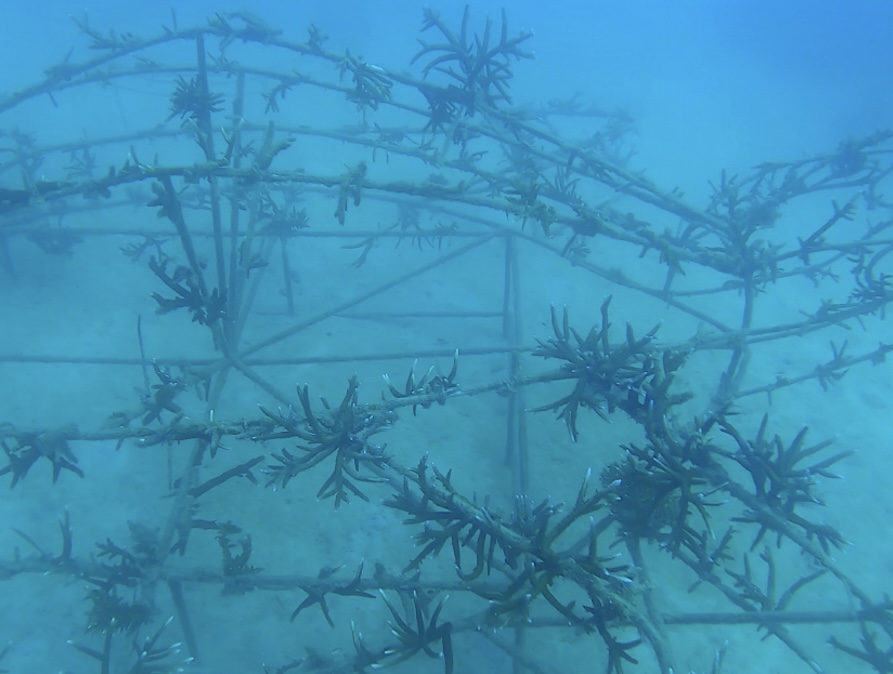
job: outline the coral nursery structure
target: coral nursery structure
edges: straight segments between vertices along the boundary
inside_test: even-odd
[[[864,379],[880,371],[893,344],[882,333],[891,285],[890,134],[846,140],[811,157],[761,164],[746,175],[721,174],[700,204],[628,167],[628,118],[574,100],[521,107],[513,95],[533,38],[501,17],[479,20],[468,9],[454,17],[426,10],[412,64],[375,63],[330,45],[320,25],[293,36],[246,13],[216,14],[204,25],[182,27],[173,19],[153,36],[101,30],[77,20],[87,48],[78,47],[34,85],[0,98],[0,256],[4,289],[0,474],[8,481],[0,555],[4,612],[1,668],[67,671],[412,672],[716,672],[754,665],[757,651],[779,663],[761,671],[893,671],[893,614],[881,582],[885,543],[863,538],[856,520],[882,527],[884,505],[836,508],[853,482],[839,480],[859,439],[853,407],[876,399]],[[574,137],[570,117],[587,119],[588,138]],[[858,460],[883,461],[879,437]]]

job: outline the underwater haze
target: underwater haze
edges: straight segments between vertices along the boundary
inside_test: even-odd
[[[736,160],[745,166],[773,155],[787,157],[812,151],[818,143],[834,142],[849,135],[862,135],[889,125],[893,95],[886,79],[893,63],[888,41],[893,9],[886,1],[868,0],[855,4],[822,0],[687,2],[632,1],[624,2],[492,3],[473,3],[476,14],[496,16],[505,7],[514,28],[534,30],[536,61],[524,64],[524,82],[518,82],[520,100],[565,97],[579,92],[604,104],[629,108],[644,130],[654,131],[654,143],[642,143],[642,151],[658,154],[664,148],[666,170],[678,175],[691,165],[713,171]],[[459,14],[463,3],[385,2],[254,2],[248,7],[200,2],[161,5],[132,2],[41,2],[4,4],[2,14],[8,37],[2,45],[4,62],[15,64],[3,79],[7,90],[29,81],[65,53],[71,37],[72,17],[87,16],[95,26],[113,26],[121,32],[169,22],[173,10],[183,26],[201,21],[215,12],[249,10],[287,32],[301,32],[311,22],[324,27],[331,38],[362,56],[384,63],[403,63],[414,53],[422,8],[428,6]],[[673,166],[669,158],[687,157]]]
[[[893,607],[888,596],[893,544],[888,535],[893,333],[887,311],[893,298],[893,4],[879,0],[458,2],[256,0],[252,3],[15,0],[0,12],[0,435],[0,672],[139,673],[437,672],[780,673],[893,671]]]

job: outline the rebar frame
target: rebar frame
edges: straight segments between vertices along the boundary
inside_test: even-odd
[[[891,135],[882,133],[797,162],[763,164],[745,179],[722,175],[703,209],[624,167],[619,117],[572,102],[523,111],[510,98],[511,69],[530,36],[488,21],[475,33],[467,8],[458,28],[426,9],[417,77],[330,49],[317,26],[298,42],[249,14],[216,15],[203,27],[166,26],[154,39],[102,32],[79,20],[93,54],[78,62],[72,52],[39,83],[0,100],[4,142],[0,168],[0,258],[9,283],[32,282],[19,264],[24,246],[36,244],[52,266],[65,255],[107,276],[120,270],[100,256],[103,240],[115,240],[135,264],[132,305],[108,308],[85,296],[83,309],[99,321],[126,310],[135,320],[131,339],[113,355],[0,353],[10,382],[26,374],[42,398],[54,399],[41,366],[103,368],[90,400],[110,416],[105,427],[59,414],[36,427],[6,423],[0,429],[14,491],[6,512],[27,547],[0,562],[4,583],[46,574],[88,589],[86,595],[36,600],[21,621],[39,632],[48,611],[87,618],[56,638],[75,647],[52,666],[86,656],[102,671],[162,672],[183,668],[326,672],[408,667],[469,671],[468,644],[486,639],[520,672],[576,671],[575,658],[611,671],[721,671],[724,633],[711,631],[700,652],[677,645],[697,625],[749,625],[780,641],[810,670],[823,672],[833,658],[855,658],[879,673],[893,670],[891,606],[831,554],[846,540],[833,527],[802,515],[800,504],[820,502],[812,488],[844,454],[818,455],[825,445],[806,446],[796,418],[771,433],[762,402],[803,386],[831,386],[852,367],[881,363],[893,344],[869,343],[893,294],[888,275],[892,220],[881,190],[893,169]],[[133,97],[159,125],[109,137],[91,127],[81,139],[46,142],[21,129],[29,112],[63,115],[77,92],[126,91],[124,83],[156,95]],[[361,559],[323,559],[318,573],[301,550],[308,535],[334,527],[331,540],[347,539],[372,521],[391,539],[373,575]],[[821,340],[838,328],[865,327],[860,352],[833,341],[829,360],[766,378],[767,356],[797,340]],[[72,499],[60,520],[62,546],[57,554],[42,542],[47,534],[21,525],[28,502],[52,504],[57,490]],[[123,520],[112,515],[93,552],[81,547],[79,509],[110,508],[109,494],[124,495],[134,490]],[[350,351],[302,355],[334,318],[343,327],[384,320],[389,328],[358,332]],[[774,300],[813,282],[820,300],[783,323],[758,314],[760,294]],[[357,382],[415,360],[440,366],[386,385],[380,402],[358,394]],[[602,127],[588,142],[570,140],[557,130],[566,116],[587,116]],[[105,473],[95,455],[110,442],[135,465]],[[638,321],[647,313],[663,319],[661,333],[628,322],[625,337],[610,320]],[[816,652],[814,628],[840,622],[830,640],[835,649]],[[122,411],[114,383],[140,388],[131,407]],[[791,214],[795,203],[822,217],[809,229]],[[550,273],[575,282],[576,290],[555,298]],[[467,275],[479,274],[480,302],[466,305]],[[48,496],[40,475],[27,474],[34,464],[51,467],[54,487]],[[342,404],[312,402],[309,391],[333,398],[352,373]],[[312,378],[296,395],[285,392],[299,366]],[[165,497],[166,516],[141,500],[154,487]],[[470,475],[437,471],[433,459],[479,470]],[[317,493],[312,476],[334,461],[332,476]],[[391,511],[401,513],[422,551],[414,550]],[[686,588],[692,597],[685,611],[670,608]],[[591,332],[576,323],[581,310],[596,322]],[[549,297],[573,310],[551,309],[538,304]],[[697,376],[685,368],[694,361],[710,372]],[[546,635],[565,634],[562,653]],[[370,439],[388,430],[388,449]],[[395,225],[375,225],[397,208]],[[555,403],[557,386],[576,386]],[[551,492],[570,506],[539,500]],[[267,616],[248,626],[238,616]]]

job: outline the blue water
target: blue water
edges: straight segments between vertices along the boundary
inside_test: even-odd
[[[876,0],[855,3],[805,0],[479,3],[470,6],[474,27],[506,9],[510,33],[531,29],[534,58],[514,64],[513,104],[530,111],[548,101],[578,100],[608,112],[624,111],[633,126],[624,144],[628,167],[702,208],[721,173],[744,174],[759,162],[793,160],[834,152],[839,143],[890,127],[893,122],[893,4]],[[0,396],[0,421],[38,428],[78,422],[82,430],[98,428],[107,414],[136,404],[143,374],[132,366],[123,377],[90,364],[14,361],[19,356],[135,358],[134,322],[140,314],[149,357],[214,356],[203,327],[154,314],[155,279],[118,253],[133,237],[86,243],[92,255],[53,256],[13,241],[15,276],[0,274],[0,382],[11,382]],[[369,354],[437,353],[418,362],[418,377],[434,362],[446,372],[453,349],[502,343],[499,324],[387,321],[377,313],[416,310],[493,312],[500,309],[503,249],[493,245],[381,298],[360,318],[364,306],[350,308],[262,355],[307,357],[299,368],[270,368],[261,374],[291,396],[295,381],[337,403],[347,377],[359,370],[364,401],[377,401],[384,369],[401,388],[412,357],[369,362]],[[810,425],[812,442],[837,436],[835,450],[860,449],[822,493],[829,505],[827,517],[854,545],[834,553],[847,573],[879,600],[887,589],[891,549],[883,534],[893,504],[876,475],[889,473],[890,364],[862,364],[828,392],[813,382],[741,408],[741,422],[750,433],[768,409],[785,438]],[[130,518],[164,526],[182,446],[168,454],[108,442],[76,445],[87,480],[64,471],[54,488],[44,465],[10,492],[0,491],[0,560],[33,556],[35,548],[12,530],[18,528],[55,551],[58,517],[68,507],[78,528],[76,557],[96,555],[92,541],[127,541]],[[399,566],[411,553],[410,535],[379,498],[336,511],[315,499],[315,472],[304,490],[217,492],[198,516],[251,522],[258,562],[272,574],[315,576],[321,567],[344,566],[345,581],[364,558],[367,579],[376,560]],[[220,596],[216,585],[198,583],[187,591],[187,604],[214,608],[193,613],[205,657],[192,671],[263,671],[313,650],[337,658],[352,652],[350,621],[355,618],[371,643],[388,643],[384,609],[377,614],[356,598],[332,598],[336,628],[330,629],[314,605],[290,623],[289,615],[306,597],[300,590]],[[74,19],[103,34],[154,36],[165,26],[201,25],[209,15],[242,11],[245,4],[34,1],[0,5],[0,100],[41,80],[48,68],[93,57]],[[301,41],[312,23],[330,38],[325,46],[397,72],[420,73],[409,63],[419,44],[422,7],[432,4],[452,26],[461,20],[462,2],[256,0],[249,10],[290,38]],[[89,655],[65,646],[68,639],[100,649],[101,639],[83,634],[86,578],[0,575],[0,647],[10,640],[0,671],[99,671]],[[514,485],[503,462],[503,400],[493,394],[412,415],[389,442],[406,466],[428,452],[439,467],[453,467],[469,491],[511,505]],[[294,245],[291,274],[298,316],[283,317],[282,288],[273,284],[257,296],[246,342],[259,339],[346,302],[422,261],[408,243],[392,251],[390,243],[375,247],[361,272],[349,265],[361,250],[313,243]],[[522,254],[523,344],[549,336],[548,304],[571,306],[576,328],[599,320],[598,304],[613,291],[617,340],[628,320],[640,335],[662,319],[665,339],[688,339],[701,326],[658,303],[588,276],[534,247]],[[46,144],[151,129],[167,109],[171,75],[116,81],[92,94],[61,92],[0,115],[0,131],[17,129]],[[550,414],[529,415],[532,444],[538,448],[529,491],[535,499],[572,500],[587,467],[595,473],[614,459],[630,428],[621,420],[602,425],[595,415],[581,423],[607,454],[584,455]],[[743,671],[802,672],[810,668],[773,639],[761,643],[756,628],[671,628],[680,670],[708,671],[712,655],[729,639],[729,662]],[[801,374],[826,361],[846,338],[858,354],[890,341],[889,317],[875,317],[864,330],[830,331],[754,356],[752,386]],[[528,652],[557,671],[587,672],[604,665],[601,643],[570,630],[529,631]],[[836,292],[825,280],[788,286],[761,299],[758,326],[798,320]],[[513,632],[492,633],[502,648],[470,632],[456,638],[457,672],[508,672]],[[350,150],[303,137],[275,168],[301,167],[336,176],[357,159]],[[721,597],[684,592],[693,579],[682,573],[667,586],[662,608],[670,613],[729,610]],[[77,213],[52,225],[169,228],[169,223],[145,209],[124,209],[102,223]],[[813,231],[830,210],[824,199],[786,214],[780,230],[790,242]],[[277,406],[236,374],[222,404],[237,417],[257,415],[255,403]],[[386,201],[347,207],[347,226],[368,233],[391,223],[394,208]],[[503,361],[468,358],[460,368],[462,382],[491,385],[510,376]],[[304,118],[275,117],[279,126],[357,124],[356,110],[345,105]],[[825,626],[797,636],[829,667],[858,665],[827,647]],[[332,216],[331,194],[306,196],[313,228],[343,232]],[[702,394],[723,366],[719,359],[693,364],[681,384]],[[811,563],[789,544],[777,556],[786,583],[809,571]],[[208,533],[179,571],[188,576],[210,558],[216,570],[220,551]],[[830,596],[828,610],[853,608],[839,585],[818,586],[803,610]],[[852,239],[891,214],[866,208],[843,238]],[[130,160],[130,148],[113,145],[103,151],[99,173]],[[154,141],[139,149],[141,162],[164,161],[179,151]],[[608,269],[635,254],[597,247],[592,258]],[[562,120],[561,134],[585,138],[591,118]],[[434,211],[423,217],[422,226],[451,225],[462,213]],[[422,657],[393,671],[442,671],[442,663]],[[345,352],[358,358],[327,370],[315,364]],[[656,252],[629,266],[647,280]],[[259,451],[246,441],[233,454],[226,467]],[[446,605],[460,618],[472,612],[459,596]],[[692,271],[685,283],[713,286],[717,279]],[[196,397],[184,403],[192,417],[209,414]],[[1,188],[20,188],[15,171],[0,175]],[[725,321],[738,304],[704,309]],[[421,180],[435,169],[411,165],[408,179]],[[62,166],[49,162],[41,178],[58,179]],[[165,595],[153,626],[174,610]],[[371,170],[402,170],[398,159]],[[857,645],[860,634],[850,626],[845,642]],[[306,94],[298,86],[286,99],[290,104]],[[489,213],[500,226],[519,224]],[[123,637],[119,665],[129,662]],[[192,162],[195,147],[180,149]]]

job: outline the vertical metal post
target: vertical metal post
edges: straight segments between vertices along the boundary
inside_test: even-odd
[[[514,495],[526,495],[529,490],[529,469],[524,387],[517,388],[511,387],[508,399],[505,461],[512,475],[512,490]],[[513,348],[521,344],[523,334],[522,306],[521,301],[517,243],[516,237],[510,233],[505,236],[505,260],[503,314],[503,334]],[[520,353],[516,348],[509,353],[509,381],[515,380],[520,374]],[[519,652],[523,652],[526,635],[525,626],[516,626],[514,630],[514,644]],[[525,667],[522,660],[512,657],[512,670],[514,674],[523,674]]]
[[[527,494],[529,490],[529,470],[524,388],[510,390],[508,401],[506,448],[505,460],[512,470],[512,487],[515,494]],[[512,347],[519,347],[522,343],[523,335],[522,304],[521,300],[517,243],[516,237],[508,233],[506,237],[503,314],[503,334]],[[509,380],[515,380],[519,376],[521,364],[519,351],[513,349],[509,355]]]
[[[218,294],[224,295],[227,291],[227,284],[219,190],[216,175],[208,175],[215,256]],[[199,134],[206,161],[211,162],[217,161],[214,145],[214,133],[209,103],[208,106],[201,110],[196,120]],[[210,102],[210,95],[204,35],[200,31],[196,37],[197,61],[197,85]],[[221,322],[222,342],[219,346],[226,354],[229,350],[229,342],[232,335],[232,317],[225,316]],[[235,240],[230,245],[235,246]]]

